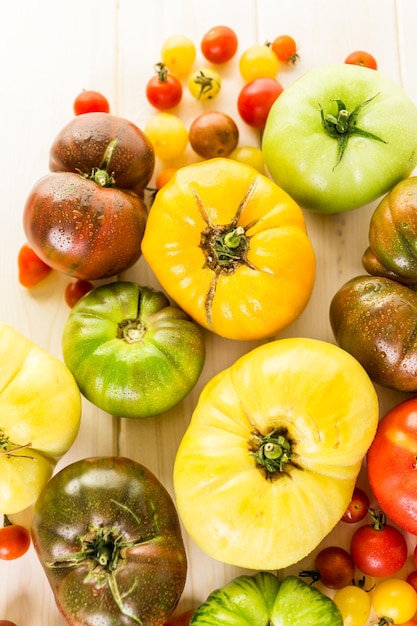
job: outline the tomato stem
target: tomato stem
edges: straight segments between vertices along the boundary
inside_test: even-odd
[[[143,338],[146,332],[146,327],[144,323],[138,318],[134,319],[126,319],[118,324],[117,334],[117,338],[123,340],[127,343],[131,344],[140,342]]]
[[[193,81],[196,85],[200,86],[200,90],[198,95],[197,100],[199,100],[207,93],[213,90],[213,83],[218,83],[213,77],[207,76],[201,69],[198,74],[194,77]]]
[[[293,452],[292,449],[292,443],[289,438],[286,429],[275,429],[266,435],[258,433],[252,433],[250,443],[250,454],[255,460],[258,466],[265,471],[267,477],[270,478],[274,475],[282,473],[288,464],[292,463]]]
[[[339,164],[343,156],[347,146],[349,138],[354,135],[378,141],[386,144],[387,141],[370,132],[356,126],[358,116],[361,110],[380,94],[376,95],[361,103],[351,112],[348,111],[343,101],[339,99],[331,100],[337,103],[338,112],[336,116],[330,113],[324,114],[322,106],[319,103],[322,125],[326,133],[331,137],[337,140],[338,146],[337,157],[335,167]]]
[[[31,442],[24,444],[12,447],[10,443],[9,437],[7,437],[2,429],[0,429],[0,455],[5,455],[9,458],[18,456],[22,458],[27,458],[33,460],[33,457],[29,455],[24,455],[20,454],[18,455],[14,454],[15,452],[29,448],[33,445]]]
[[[370,524],[373,529],[377,531],[384,529],[386,525],[386,516],[385,514],[382,510],[378,513],[372,508],[369,509],[370,519]]]

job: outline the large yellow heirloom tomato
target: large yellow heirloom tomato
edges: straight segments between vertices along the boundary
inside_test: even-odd
[[[57,462],[68,450],[78,434],[81,411],[81,396],[72,374],[62,362],[32,342],[8,325],[0,323],[0,513],[9,514],[20,512],[32,504],[50,477]]]
[[[315,255],[307,233],[303,214],[298,205],[274,183],[249,165],[223,158],[216,158],[190,165],[179,169],[165,186],[160,189],[150,210],[142,244],[142,253],[162,286],[175,302],[202,326],[223,337],[240,340],[253,340],[271,337],[290,324],[301,314],[310,299],[315,279]]]
[[[375,389],[364,369],[352,356],[333,344],[314,339],[300,338],[284,338],[267,343],[247,353],[227,369],[217,374],[204,388],[178,450],[174,466],[174,486],[178,511],[188,533],[200,548],[213,558],[240,567],[263,570],[281,569],[297,562],[312,552],[341,518],[350,501],[363,458],[375,435],[378,421],[378,402]]]

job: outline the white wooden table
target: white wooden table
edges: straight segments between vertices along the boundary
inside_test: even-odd
[[[145,99],[145,86],[160,58],[160,46],[169,35],[186,34],[195,42],[198,52],[197,66],[205,63],[198,48],[201,38],[210,27],[221,24],[232,26],[239,38],[239,51],[224,71],[228,79],[214,106],[230,114],[239,125],[241,145],[259,145],[259,135],[240,121],[235,103],[242,83],[237,67],[239,54],[252,44],[269,41],[281,34],[291,34],[299,44],[300,62],[294,67],[282,69],[278,78],[285,87],[310,68],[333,62],[343,62],[348,53],[362,48],[377,57],[379,69],[404,88],[417,103],[417,3],[413,0],[226,0],[153,0],[144,4],[136,0],[74,0],[65,3],[54,0],[15,0],[1,19],[0,54],[2,92],[0,101],[2,190],[1,195],[0,261],[1,281],[0,318],[61,359],[61,333],[69,310],[62,295],[69,279],[55,273],[31,291],[20,286],[17,275],[17,252],[25,239],[22,227],[22,210],[30,187],[47,172],[49,147],[56,134],[73,117],[72,102],[83,88],[99,90],[109,98],[112,113],[128,118],[142,128],[154,111]],[[84,401],[81,429],[77,441],[57,467],[87,456],[118,454],[128,456],[148,466],[172,493],[172,468],[176,450],[204,382],[256,344],[228,341],[207,333],[207,359],[201,379],[189,397],[165,415],[143,421],[116,420]],[[376,202],[348,214],[325,216],[306,213],[307,226],[317,254],[318,270],[314,293],[302,317],[281,336],[308,336],[333,342],[328,316],[328,305],[335,291],[348,279],[362,272],[361,257],[367,245],[367,228]],[[20,626],[65,626],[32,546],[25,556],[13,562],[0,561],[0,619],[10,619]],[[176,614],[203,601],[212,590],[244,571],[215,561],[201,552],[184,533],[189,565],[187,583]],[[142,259],[122,277],[153,286],[159,285]],[[339,524],[320,546],[336,544],[348,547],[350,528]],[[187,126],[201,109],[186,92],[179,113]],[[406,396],[378,388],[382,414]],[[297,573],[302,566],[312,564],[312,557],[283,573]],[[29,523],[29,510],[15,521]],[[410,556],[417,539],[409,536]],[[412,568],[411,555],[401,576]]]

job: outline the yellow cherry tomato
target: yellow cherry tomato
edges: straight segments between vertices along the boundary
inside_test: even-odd
[[[365,371],[356,359],[333,344],[307,338],[286,338],[265,343],[246,354],[210,380],[202,391],[186,432],[179,446],[174,465],[174,486],[178,511],[188,533],[200,548],[214,559],[240,567],[263,570],[275,570],[290,566],[311,553],[339,521],[348,504],[367,450],[375,435],[378,421],[378,401],[375,389]]]
[[[185,152],[188,142],[188,132],[182,120],[173,114],[165,112],[159,112],[150,118],[144,128],[144,132],[152,144],[156,156],[162,160],[173,160],[179,157]]]
[[[239,62],[239,68],[241,75],[246,82],[250,82],[258,78],[275,78],[278,72],[279,66],[279,61],[277,56],[270,47],[266,45],[256,44],[245,50],[241,56]]]
[[[239,146],[230,154],[230,158],[239,162],[249,164],[262,174],[266,174],[265,164],[263,156],[261,149],[253,146]]]
[[[417,593],[411,584],[401,579],[388,578],[378,583],[371,592],[371,600],[373,608],[378,618],[386,618],[390,620],[395,624],[401,624],[411,619],[417,611]]]
[[[335,602],[342,614],[344,622],[343,621],[344,626],[365,626],[369,618],[371,607],[371,600],[368,592],[364,589],[357,585],[348,585],[338,590],[337,590],[333,598],[334,602]]]
[[[185,77],[191,70],[196,58],[196,49],[194,44],[191,39],[184,35],[173,35],[166,40],[162,46],[161,51],[161,58],[162,62],[172,73],[181,78]]]
[[[188,86],[191,94],[199,101],[204,101],[214,99],[220,91],[222,81],[218,72],[211,68],[203,68],[198,70],[191,75],[188,82]]]

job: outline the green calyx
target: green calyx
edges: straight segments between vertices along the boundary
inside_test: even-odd
[[[87,180],[91,180],[101,187],[106,188],[114,187],[116,183],[114,176],[108,171],[114,151],[118,143],[118,139],[116,138],[108,143],[99,167],[95,167],[89,172],[86,173],[78,171],[81,177]]]
[[[198,96],[198,100],[211,91],[212,91],[217,82],[214,77],[207,76],[201,69],[198,74],[193,79],[195,84],[199,86],[200,90]]]
[[[255,460],[257,464],[265,473],[268,478],[271,478],[273,475],[283,473],[287,465],[291,463],[293,456],[292,443],[288,436],[287,431],[283,429],[276,429],[265,435],[258,433],[252,433],[250,444],[251,455]]]
[[[329,113],[325,115],[322,107],[319,103],[322,125],[326,133],[331,137],[337,140],[338,146],[337,157],[335,167],[340,163],[345,151],[350,137],[355,135],[387,144],[385,140],[372,133],[357,126],[357,119],[361,110],[377,97],[380,94],[376,94],[375,96],[361,103],[351,112],[348,111],[343,101],[339,99],[332,100],[337,103],[338,111],[336,116]]]

